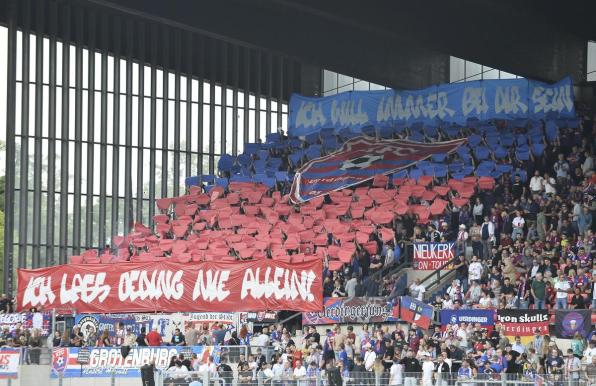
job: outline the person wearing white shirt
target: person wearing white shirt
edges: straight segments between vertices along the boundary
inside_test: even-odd
[[[582,165],[582,170],[584,175],[592,174],[591,173],[594,168],[594,160],[589,151],[585,151],[585,157],[586,157],[584,162]]]
[[[587,365],[592,364],[592,358],[596,356],[596,343],[593,341],[591,341],[589,347],[584,351],[583,356],[584,363]]]
[[[416,279],[409,287],[411,296],[415,298],[420,301],[423,301],[424,295],[426,291],[425,287],[421,283],[420,279]]]
[[[581,364],[580,359],[573,355],[573,350],[568,348],[567,352],[567,356],[565,359],[564,363],[565,375],[567,375],[568,379],[576,382],[580,379]]]
[[[563,271],[559,271],[559,276],[554,285],[556,292],[556,301],[557,309],[568,309],[568,292],[571,288],[569,281],[565,277]]]
[[[533,194],[540,194],[544,189],[544,179],[540,174],[538,170],[536,170],[534,175],[530,180],[529,187]]]
[[[374,370],[374,366],[376,359],[376,355],[375,350],[374,352],[370,343],[366,343],[366,350],[364,358],[364,364],[366,371],[372,372]]]
[[[480,281],[482,273],[484,268],[483,268],[482,264],[478,261],[478,257],[476,256],[472,256],[472,260],[468,268],[468,281],[470,285],[474,280]]]
[[[393,363],[390,369],[390,374],[389,385],[391,386],[402,385],[403,381],[403,365],[399,363],[399,356],[396,355],[393,360]]]
[[[548,173],[545,173],[544,180],[544,184],[545,194],[548,195],[555,195],[556,193],[556,180],[552,177],[549,176]]]
[[[433,376],[433,374],[435,370],[435,366],[430,357],[431,356],[425,355],[422,367],[423,377],[423,378],[422,382],[423,386],[432,386]]]
[[[512,350],[518,352],[520,355],[526,352],[526,348],[521,342],[521,338],[518,336],[515,337],[515,342],[512,346]]]
[[[516,216],[513,220],[512,223],[513,229],[512,234],[511,236],[514,241],[516,240],[518,234],[522,236],[523,236],[523,229],[525,224],[525,220],[524,219],[519,211],[516,211]]]
[[[297,384],[299,385],[303,384],[301,382],[306,376],[306,368],[303,366],[301,361],[297,361],[293,373],[293,378],[298,381]]]

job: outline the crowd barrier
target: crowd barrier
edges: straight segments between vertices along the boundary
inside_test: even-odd
[[[473,377],[461,377],[456,373],[434,373],[429,376],[422,373],[403,373],[398,376],[393,376],[388,372],[353,372],[341,375],[339,379],[319,371],[315,374],[301,377],[287,376],[273,376],[267,377],[266,373],[261,371],[257,373],[220,372],[216,374],[194,372],[184,373],[173,373],[165,371],[156,374],[156,386],[163,386],[268,386],[390,386],[394,385],[413,386],[487,386],[491,385],[514,386],[591,386],[596,385],[596,379],[588,379],[584,374],[578,379],[572,379],[563,375],[539,374],[530,375],[510,374],[479,374]]]

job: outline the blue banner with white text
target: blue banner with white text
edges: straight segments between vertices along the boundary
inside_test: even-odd
[[[450,324],[459,326],[461,323],[474,324],[474,325],[478,323],[483,328],[492,328],[495,323],[495,310],[477,309],[460,309],[458,310],[446,309],[440,311],[440,323],[443,328]]]
[[[462,125],[469,119],[477,119],[483,121],[494,119],[543,119],[548,117],[568,119],[575,118],[573,86],[571,78],[568,77],[554,84],[549,84],[525,79],[491,80],[475,81],[434,86],[420,90],[404,91],[389,90],[373,91],[352,91],[325,97],[306,97],[296,94],[291,96],[288,129],[289,134],[295,136],[304,136],[317,133],[324,128],[333,128],[338,131],[344,128],[359,134],[365,126],[394,127],[418,122],[427,125],[435,126],[440,122],[456,123]]]

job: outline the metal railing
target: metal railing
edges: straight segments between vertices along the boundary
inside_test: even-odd
[[[156,386],[196,386],[191,382],[198,382],[203,386],[333,386],[337,385],[346,386],[391,386],[395,385],[412,386],[487,386],[491,385],[512,386],[591,386],[596,385],[596,379],[588,379],[584,373],[579,378],[575,379],[562,375],[540,374],[486,374],[482,373],[469,377],[460,376],[456,373],[448,373],[426,372],[410,373],[383,371],[382,366],[375,371],[353,372],[346,371],[342,373],[338,370],[322,370],[306,369],[306,375],[303,370],[296,375],[295,371],[290,368],[278,369],[267,366],[266,369],[242,372],[235,371],[229,372],[174,372],[164,371],[156,374]]]

